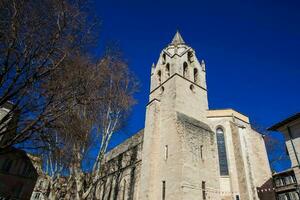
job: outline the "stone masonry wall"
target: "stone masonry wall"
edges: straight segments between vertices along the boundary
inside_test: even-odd
[[[143,138],[143,130],[142,130],[112,150],[106,155],[105,159],[105,163],[102,178],[98,185],[96,192],[96,200],[139,200],[138,191],[140,183],[140,172],[142,157],[141,157]]]

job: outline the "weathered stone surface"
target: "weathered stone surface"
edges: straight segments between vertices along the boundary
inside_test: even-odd
[[[111,151],[106,155],[107,170],[99,190],[99,199],[170,200],[202,200],[206,199],[217,200],[233,200],[238,198],[245,200],[259,200],[256,189],[264,185],[272,177],[263,140],[260,134],[252,129],[248,117],[231,109],[217,110],[209,110],[208,106],[205,65],[204,61],[199,62],[193,49],[185,44],[178,32],[175,37],[175,41],[168,45],[161,53],[157,63],[152,66],[151,73],[151,85],[149,103],[146,108],[146,118],[144,130]],[[224,132],[224,139],[226,151],[226,158],[228,165],[228,175],[224,176],[220,175],[218,147],[216,132],[217,128],[221,128]]]

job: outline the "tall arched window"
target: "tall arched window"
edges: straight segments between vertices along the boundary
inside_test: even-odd
[[[198,71],[195,67],[194,69],[194,82],[197,83],[198,83]]]
[[[162,58],[162,64],[165,64],[166,62],[166,55],[167,54],[163,53]]]
[[[161,72],[160,69],[157,73],[158,81],[159,86],[161,83]]]
[[[168,62],[166,65],[166,74],[168,78],[170,75],[170,66]]]
[[[185,61],[183,64],[183,77],[185,77],[185,79],[188,75],[188,65]]]
[[[189,62],[193,62],[194,60],[193,54],[190,50],[188,53],[188,58]]]
[[[226,147],[225,143],[224,132],[222,128],[217,128],[216,133],[217,137],[218,153],[219,160],[220,174],[222,176],[229,175],[228,168],[227,158]]]

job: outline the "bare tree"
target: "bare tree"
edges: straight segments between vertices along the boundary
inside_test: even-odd
[[[252,124],[252,128],[253,128],[257,131],[263,136],[266,147],[266,149],[268,153],[268,157],[270,165],[272,171],[276,171],[276,165],[279,165],[280,163],[285,161],[289,159],[287,154],[286,147],[283,141],[279,139],[279,137],[274,133],[267,130],[268,129],[256,123],[255,122],[253,126]]]
[[[269,161],[272,171],[276,171],[276,166],[281,165],[279,164],[283,162],[289,160],[289,158],[285,144],[285,143],[273,134],[269,132],[270,133],[266,134],[264,138],[269,157]]]
[[[58,118],[67,111],[68,107],[64,107],[63,102],[58,102],[70,97],[57,98],[55,92],[49,97],[50,92],[46,91],[43,87],[44,82],[52,73],[64,70],[65,65],[72,60],[78,55],[86,54],[89,46],[95,42],[95,37],[98,30],[97,24],[93,17],[87,15],[87,4],[85,1],[75,0],[1,0],[0,6],[0,108],[4,107],[7,102],[11,102],[11,106],[9,112],[0,119],[0,135],[8,139],[4,143],[0,143],[0,149],[6,148],[24,141],[37,133],[42,132],[42,129]],[[8,122],[17,114],[18,122],[12,124]]]
[[[45,162],[44,169],[50,182],[50,190],[49,199],[60,199],[64,192],[66,197],[80,199],[92,198],[96,185],[100,181],[101,167],[103,163],[103,158],[113,133],[120,129],[134,103],[133,96],[136,87],[133,78],[120,54],[115,51],[109,51],[96,62],[88,56],[91,44],[97,44],[96,40],[98,28],[98,22],[87,13],[88,4],[84,1],[76,0],[2,0],[0,4],[0,109],[8,102],[11,102],[11,106],[7,114],[0,119],[0,135],[6,138],[5,142],[0,143],[0,148],[4,149],[16,144],[24,143],[33,148],[38,148]],[[89,149],[96,147],[97,154],[87,177],[83,164],[86,160]],[[17,113],[18,119],[17,123],[9,123]],[[67,188],[62,192],[62,187]]]
[[[133,95],[136,90],[136,83],[126,64],[118,52],[112,51],[107,51],[105,55],[95,64],[86,58],[80,57],[65,67],[66,71],[51,75],[45,87],[48,87],[47,91],[57,92],[57,85],[59,82],[59,97],[64,98],[65,96],[74,97],[64,101],[64,106],[69,108],[62,118],[53,123],[53,127],[49,127],[47,132],[44,136],[45,140],[49,145],[50,150],[47,154],[47,164],[52,170],[50,173],[54,191],[54,186],[62,175],[68,175],[65,184],[67,188],[67,196],[79,199],[84,199],[91,198],[100,180],[103,161],[109,143],[113,134],[121,128],[134,102]],[[57,163],[60,159],[51,159],[55,148],[62,149],[63,154],[58,154],[62,156],[64,161],[68,161],[67,166],[63,163]],[[84,162],[88,159],[93,159],[93,165],[90,170],[84,169]],[[97,152],[94,158],[87,158],[88,152],[91,147]],[[53,164],[54,163],[60,165],[60,168]]]

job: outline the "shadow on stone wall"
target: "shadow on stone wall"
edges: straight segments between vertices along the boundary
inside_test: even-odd
[[[134,146],[134,147],[110,160],[105,164],[103,172],[103,177],[98,186],[98,191],[95,196],[97,200],[108,200],[112,199],[115,200],[120,199],[129,200],[133,200],[135,193],[136,180],[137,176],[136,168],[139,161],[138,158],[138,146]]]

